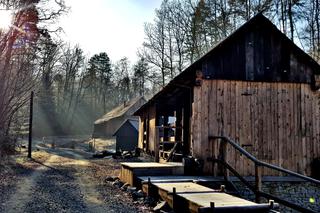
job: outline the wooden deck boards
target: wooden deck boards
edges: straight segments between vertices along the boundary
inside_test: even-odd
[[[151,162],[152,163],[122,163],[120,178],[123,181],[135,186],[140,187],[142,184],[142,190],[149,196],[154,196],[166,201],[171,207],[179,212],[211,212],[212,203],[214,203],[214,210],[222,212],[231,212],[236,209],[245,212],[248,210],[254,210],[250,212],[255,212],[256,209],[262,209],[265,213],[269,208],[269,204],[259,204],[219,191],[219,189],[213,189],[196,183],[221,181],[221,177],[201,176],[182,176],[182,174],[174,175],[175,172],[183,170],[183,166],[179,164],[163,164]]]
[[[190,182],[175,182],[173,183],[153,183],[153,185],[157,187],[160,190],[164,191],[169,194],[173,192],[173,188],[176,188],[176,192],[177,194],[184,193],[192,192],[195,193],[212,192],[216,191],[212,189],[201,185]]]
[[[173,182],[192,182],[196,183],[203,182],[208,182],[221,181],[221,179],[212,177],[213,176],[138,176],[140,177],[136,177],[143,182],[147,182],[149,178],[152,183],[156,183]]]
[[[169,163],[165,164],[150,162],[137,162],[133,163],[132,162],[128,163],[121,163],[121,167],[120,178],[123,182],[128,183],[132,186],[137,184],[140,185],[140,182],[137,181],[137,176],[139,176],[147,174],[150,176],[169,175],[183,175],[184,171],[184,168],[182,164],[176,163]]]
[[[213,202],[216,208],[233,207],[257,207],[261,204],[259,204],[218,191],[192,182],[170,182],[172,183],[164,182],[154,182],[150,181],[151,187],[153,187],[149,189],[149,184],[143,184],[143,191],[152,196],[155,193],[169,204],[174,209],[176,205],[182,212],[198,212],[199,208],[210,208],[210,203]],[[173,192],[173,188],[175,188],[176,194],[175,193],[176,199],[174,197]],[[149,194],[151,189],[153,194]]]
[[[217,192],[213,192],[215,193],[191,193],[179,194],[179,197],[180,196],[199,208],[200,207],[210,207],[210,202],[214,202],[215,206],[215,207],[230,206],[242,206],[257,205],[256,203],[239,198],[225,193]]]

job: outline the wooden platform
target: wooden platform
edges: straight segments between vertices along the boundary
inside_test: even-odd
[[[229,210],[236,210],[240,212],[267,212],[270,208],[270,204],[259,204],[221,192],[218,190],[213,189],[191,182],[157,182],[154,180],[149,182],[144,182],[143,186],[143,190],[147,195],[155,197],[159,196],[163,200],[164,200],[174,209],[178,210],[180,212],[212,212],[213,208],[212,204],[214,203],[214,212],[225,212]]]
[[[269,212],[272,205],[266,204],[258,204],[226,193],[218,189],[214,189],[204,186],[204,183],[217,182],[221,182],[221,178],[205,176],[183,176],[184,167],[180,164],[172,163],[166,163],[166,164],[150,162],[151,163],[122,163],[121,168],[120,179],[124,182],[126,182],[133,186],[140,187],[149,196],[157,198],[160,198],[165,201],[177,212],[216,212]],[[213,188],[217,186],[209,186]]]
[[[128,183],[133,186],[134,185],[139,187],[141,183],[141,182],[136,180],[137,176],[142,176],[146,175],[150,176],[169,175],[183,175],[184,173],[184,168],[182,164],[183,163],[170,163],[162,164],[164,163],[144,162],[136,162],[132,163],[121,163],[121,167],[120,178],[122,182]]]

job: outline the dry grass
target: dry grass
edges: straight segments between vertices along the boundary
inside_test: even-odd
[[[115,138],[104,139],[102,138],[98,138],[96,139],[91,139],[85,142],[88,146],[89,148],[89,144],[92,144],[94,147],[95,151],[111,150],[115,150],[116,147]]]
[[[94,177],[99,179],[103,181],[108,176],[118,176],[120,173],[120,167],[121,169],[120,163],[116,161],[113,159],[103,159],[99,160],[91,161],[92,170],[94,171]]]

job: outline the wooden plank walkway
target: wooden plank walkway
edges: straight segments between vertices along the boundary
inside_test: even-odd
[[[200,212],[200,213],[207,212],[269,212],[273,205],[269,204],[259,204],[231,195],[224,192],[219,189],[214,189],[198,184],[199,183],[219,182],[222,179],[208,176],[183,176],[184,167],[180,164],[174,164],[170,163],[164,164],[151,162],[149,163],[140,162],[138,163],[122,163],[120,177],[121,180],[142,189],[147,195],[164,200],[173,208],[175,212],[189,212],[193,213]]]
[[[178,194],[180,197],[188,201],[188,205],[191,212],[198,212],[199,208],[201,208],[205,207],[210,208],[210,206],[213,201],[215,209],[216,208],[223,207],[231,207],[236,206],[240,207],[247,206],[255,206],[259,204],[239,198],[228,194],[219,192],[214,192],[216,193],[186,193]]]
[[[258,204],[217,190],[206,187],[187,180],[194,179],[201,179],[201,177],[190,176],[183,179],[183,176],[163,176],[158,177],[150,177],[150,181],[143,181],[142,188],[147,195],[154,197],[159,197],[170,205],[174,209],[179,212],[212,212],[213,208],[212,204],[214,204],[214,212],[231,212],[235,210],[242,212],[268,212],[271,208],[269,204]],[[140,180],[148,180],[148,177],[139,177]],[[183,182],[176,182],[181,179]],[[208,180],[212,180],[212,178],[208,178]],[[174,182],[167,182],[171,180]],[[175,180],[175,178],[179,179]]]

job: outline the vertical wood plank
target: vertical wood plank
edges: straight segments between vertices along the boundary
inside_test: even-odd
[[[276,117],[276,112],[277,114],[276,107],[276,92],[274,84],[270,84],[269,87],[270,91],[270,95],[268,98],[268,104],[270,109],[270,113],[269,117],[270,121],[270,130],[269,135],[270,133],[270,139],[269,144],[270,142],[271,160],[269,161],[273,164],[277,164],[277,160],[276,162],[277,156],[277,151],[276,147],[277,143],[277,131],[276,124],[277,126]],[[271,171],[270,172],[271,174],[269,175],[276,175],[275,172]]]
[[[312,139],[313,132],[312,123],[314,112],[313,114],[312,107],[312,100],[311,95],[312,97],[312,91],[310,90],[310,86],[306,84],[304,84],[305,95],[306,113],[306,157],[307,157],[306,164],[306,173],[307,175],[311,175],[311,169],[310,164],[313,158]]]
[[[144,116],[141,116],[139,119],[139,129],[138,144],[138,148],[143,149],[144,147],[143,148],[144,140],[144,127],[143,129],[144,125]]]
[[[209,134],[213,136],[218,136],[217,127],[217,90],[216,92],[217,84],[217,80],[213,80],[210,85],[209,102],[210,105],[209,110],[209,130],[210,130]],[[217,158],[217,141],[212,141],[211,144],[211,152],[210,157],[215,158]],[[211,169],[213,172],[214,175],[216,171],[216,165],[212,165]]]
[[[296,89],[296,95],[297,99],[296,106],[296,116],[295,120],[296,126],[296,142],[295,140],[296,153],[297,171],[302,174],[303,174],[302,159],[303,154],[302,153],[302,131],[301,127],[302,125],[301,121],[302,115],[302,101],[301,88],[301,84],[297,84]]]
[[[283,127],[283,116],[282,107],[283,103],[282,96],[282,89],[280,85],[278,84],[277,83],[277,88],[278,102],[277,100],[278,110],[277,116],[278,122],[278,132],[279,130],[278,137],[278,147],[279,151],[278,152],[279,166],[282,167],[283,165],[283,158],[282,153],[283,149],[283,134],[284,136]]]
[[[155,152],[156,146],[155,148],[156,131],[156,107],[155,105],[151,105],[149,109],[149,140],[150,150],[154,152]]]
[[[233,87],[235,97],[234,100],[234,120],[234,138],[237,143],[239,143],[239,115],[239,94],[238,81],[234,81],[234,83]],[[234,164],[234,168],[239,168],[239,164],[240,156],[236,151],[234,155],[233,158]]]
[[[208,157],[212,154],[210,152],[209,141],[208,137],[209,137],[208,129],[209,125],[208,120],[208,111],[209,107],[208,96],[209,84],[212,82],[209,80],[204,80],[202,81],[201,92],[201,114],[200,112],[201,118],[201,147],[199,147],[199,153],[206,154],[204,155]],[[208,162],[206,158],[202,160],[204,160],[205,164],[204,165],[204,169],[205,173],[210,173],[212,162]]]
[[[231,96],[230,101],[231,105],[230,109],[231,121],[231,136],[234,140],[235,139],[237,138],[236,131],[237,133],[237,128],[236,124],[237,120],[237,104],[236,87],[236,81],[232,81],[230,87],[231,85]],[[236,159],[236,151],[233,149],[232,153],[231,151],[232,157],[229,158],[229,161],[234,168],[236,165],[236,161],[239,159]]]
[[[302,170],[302,174],[306,174],[306,154],[307,150],[306,149],[306,120],[305,122],[306,116],[305,97],[305,88],[302,84],[301,87],[301,131],[301,147],[302,155],[301,159],[302,165],[301,164]]]
[[[247,146],[245,146],[247,151],[252,154],[252,149],[253,149],[252,145],[251,126],[251,92],[252,94],[251,87],[252,82],[244,82],[243,95],[242,93],[243,100],[244,112],[243,110],[244,116],[243,120],[244,124],[244,139],[243,143]],[[250,176],[254,175],[254,168],[251,161],[250,161],[246,158],[244,158],[244,172]]]
[[[201,155],[199,152],[199,147],[201,146],[200,142],[201,144],[201,111],[201,88],[200,86],[196,86],[195,88],[194,86],[194,94],[193,113],[193,120],[192,124],[193,128],[193,137],[191,145],[192,145],[192,152],[193,156],[197,158],[201,157]]]

